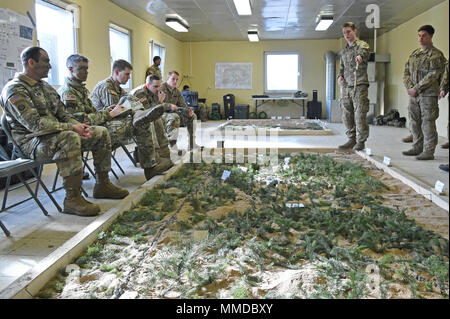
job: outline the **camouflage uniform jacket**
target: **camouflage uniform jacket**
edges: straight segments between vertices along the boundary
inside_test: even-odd
[[[445,91],[446,95],[449,91],[449,80],[448,76],[449,70],[449,62],[447,59],[446,63],[444,73],[443,73],[441,82],[440,87],[440,91]]]
[[[442,52],[433,46],[424,50],[420,48],[413,51],[405,65],[404,71],[403,82],[407,90],[413,88],[422,96],[438,96],[440,87],[442,74],[444,71],[446,61]]]
[[[91,99],[93,103],[97,110],[103,110],[112,105],[117,105],[121,97],[127,94],[125,90],[121,88],[119,84],[116,84],[114,80],[110,77],[98,83],[94,88],[91,95]]]
[[[160,104],[162,104],[165,112],[171,112],[171,105],[168,103],[160,103],[159,100],[158,96],[154,94],[149,90],[146,88],[146,84],[144,84],[137,87],[130,92],[130,94],[138,98],[143,105],[144,105],[145,109],[149,109]]]
[[[92,125],[102,125],[112,119],[108,110],[97,111],[89,97],[90,93],[88,89],[86,88],[84,83],[81,83],[74,79],[66,78],[63,86],[58,91],[62,100],[66,106],[66,110],[77,118],[81,122],[88,122]]]
[[[161,90],[165,93],[166,96],[164,102],[174,104],[179,108],[188,108],[188,107],[183,96],[181,92],[178,88],[171,88],[167,83],[163,83],[161,86]]]
[[[158,76],[162,82],[162,74],[160,68],[156,65],[154,64],[146,70],[146,78],[150,75],[154,74]]]
[[[26,135],[33,133],[40,133],[62,131],[73,131],[72,126],[79,123],[74,117],[65,110],[65,107],[55,89],[45,81],[37,81],[29,77],[23,73],[16,73],[14,79],[8,82],[3,89],[0,100],[0,104],[8,118],[14,140],[21,146],[23,152],[27,154],[32,154],[40,141],[38,137],[31,137]]]
[[[361,40],[356,39],[352,45],[347,44],[342,53],[340,60],[340,69],[338,75],[338,77],[342,76],[345,81],[345,85],[348,87],[354,87],[356,64],[356,57],[361,55],[362,61],[358,67],[357,76],[357,85],[369,85],[367,73],[367,66],[370,53],[369,52],[369,45],[365,42]]]

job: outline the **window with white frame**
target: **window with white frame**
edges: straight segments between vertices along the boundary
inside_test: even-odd
[[[292,93],[301,89],[300,64],[300,55],[296,52],[265,52],[264,56],[265,74],[265,93]]]
[[[131,63],[130,35],[130,31],[114,24],[110,24],[109,33],[110,49],[111,63],[111,67],[112,67],[113,62],[119,59],[122,59],[130,63]],[[125,85],[120,85],[124,88],[132,88],[132,82],[131,78]]]
[[[161,59],[161,63],[159,67],[161,71],[161,72],[163,79],[165,74],[164,72],[165,62],[166,48],[162,45],[157,43],[152,40],[151,42],[150,40],[150,65],[153,65],[153,58],[158,55]]]
[[[37,37],[39,42],[39,46],[46,50],[49,56],[52,68],[49,72],[48,83],[55,86],[64,84],[64,78],[69,75],[66,66],[66,59],[71,55],[77,52],[75,20],[77,11],[77,7],[57,0],[49,1],[36,0],[35,6],[36,14]]]

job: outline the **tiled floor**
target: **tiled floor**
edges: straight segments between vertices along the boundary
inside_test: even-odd
[[[0,230],[0,291],[2,290],[77,233],[96,219],[96,217],[88,217],[84,218],[59,213],[45,194],[41,191],[39,196],[50,215],[45,217],[33,200],[29,201],[0,214],[0,218],[13,235],[6,237]],[[440,180],[446,184],[446,190],[448,194],[449,174],[438,169],[438,164],[449,162],[449,153],[438,146],[435,161],[417,161],[412,157],[405,157],[400,152],[408,149],[409,145],[402,143],[401,138],[409,134],[408,129],[400,128],[371,126],[370,136],[366,146],[371,148],[375,158],[382,161],[384,156],[389,156],[392,160],[393,167],[403,171],[430,187],[434,186],[436,180]],[[329,128],[333,131],[334,135],[312,136],[280,136],[274,139],[257,142],[225,140],[225,147],[243,146],[247,147],[310,148],[334,148],[346,141],[343,124],[328,124]],[[112,176],[112,181],[122,187],[126,188],[131,192],[145,182],[142,169],[134,167],[123,151],[119,150],[117,156],[126,172],[125,176],[112,164],[119,177],[118,181]],[[213,148],[217,146],[217,140],[223,139],[217,136],[210,140],[206,139],[212,129],[224,122],[209,122],[201,124],[201,131],[205,134],[200,140],[200,133],[197,139],[197,143]],[[55,165],[46,165],[43,176],[46,185],[51,185],[54,175]],[[103,212],[116,205],[118,201],[110,200],[94,200],[90,196],[89,200],[99,204]],[[13,202],[28,195],[25,189],[21,188],[10,193],[9,201]],[[179,149],[185,148],[187,144],[187,132],[183,127],[180,131]],[[94,184],[93,177],[82,185],[86,191],[91,195]],[[55,193],[55,198],[62,205],[64,197],[64,190],[60,190]],[[439,145],[448,140],[440,137]],[[4,191],[0,191],[1,199]],[[129,149],[134,149],[130,144]],[[446,199],[448,204],[448,195]]]

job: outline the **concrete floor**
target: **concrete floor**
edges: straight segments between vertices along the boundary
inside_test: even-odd
[[[15,280],[29,270],[88,225],[95,221],[97,217],[80,217],[59,213],[42,190],[38,197],[49,212],[50,216],[45,216],[33,200],[29,201],[0,214],[0,219],[11,232],[11,237],[7,237],[0,230],[0,292]],[[440,197],[448,204],[449,175],[438,168],[439,164],[449,162],[449,152],[437,146],[434,161],[418,161],[411,157],[402,156],[401,151],[409,149],[410,145],[402,143],[401,139],[409,134],[408,129],[383,126],[370,126],[370,138],[365,145],[371,149],[373,154],[372,158],[382,163],[384,155],[390,157],[393,168],[426,187],[433,188],[438,179],[445,184],[445,195]],[[318,149],[335,148],[346,141],[344,124],[329,123],[328,127],[333,131],[334,135],[313,136],[309,135],[297,136],[282,136],[267,138],[263,138],[257,142],[246,139],[225,139],[225,148],[240,147],[257,148],[299,148]],[[118,185],[127,189],[132,192],[145,182],[142,169],[135,168],[122,150],[118,150],[116,157],[127,174],[122,175],[113,162],[112,167],[119,176],[119,181],[112,177],[112,181]],[[223,139],[214,129],[223,122],[213,122],[199,123],[202,134],[198,134],[197,143],[212,148],[217,147],[217,141]],[[43,179],[46,185],[52,185],[56,165],[46,165],[43,174]],[[28,196],[27,191],[23,188],[11,192],[8,199],[8,204],[13,203]],[[117,200],[97,200],[89,197],[88,200],[99,204],[103,212],[117,205]],[[186,128],[181,128],[178,146],[181,150],[187,146],[187,135]],[[84,181],[83,186],[87,193],[91,196],[95,181],[92,176],[90,180]],[[65,193],[63,189],[53,193],[57,201],[62,205]],[[447,138],[439,137],[439,145],[447,142]],[[128,145],[129,150],[134,150],[134,145]],[[3,199],[3,190],[0,195]]]

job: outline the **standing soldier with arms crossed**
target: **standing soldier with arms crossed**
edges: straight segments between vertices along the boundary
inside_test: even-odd
[[[435,148],[438,140],[438,136],[435,122],[439,115],[438,100],[442,75],[445,67],[445,59],[441,51],[433,46],[432,40],[435,30],[431,25],[424,25],[418,29],[418,40],[421,48],[414,50],[405,65],[403,80],[406,89],[409,96],[408,113],[410,130],[413,136],[413,144],[411,149],[402,153],[407,156],[416,156],[416,160],[433,160]]]
[[[341,106],[343,122],[346,128],[346,134],[349,140],[344,144],[339,146],[340,149],[347,149],[352,148],[355,150],[360,151],[365,148],[365,143],[369,135],[369,128],[366,117],[369,110],[368,89],[369,84],[367,74],[367,65],[369,57],[369,45],[365,42],[357,38],[357,29],[354,23],[348,22],[343,25],[343,34],[347,42],[340,59],[340,68],[338,78],[338,84],[342,87]]]

